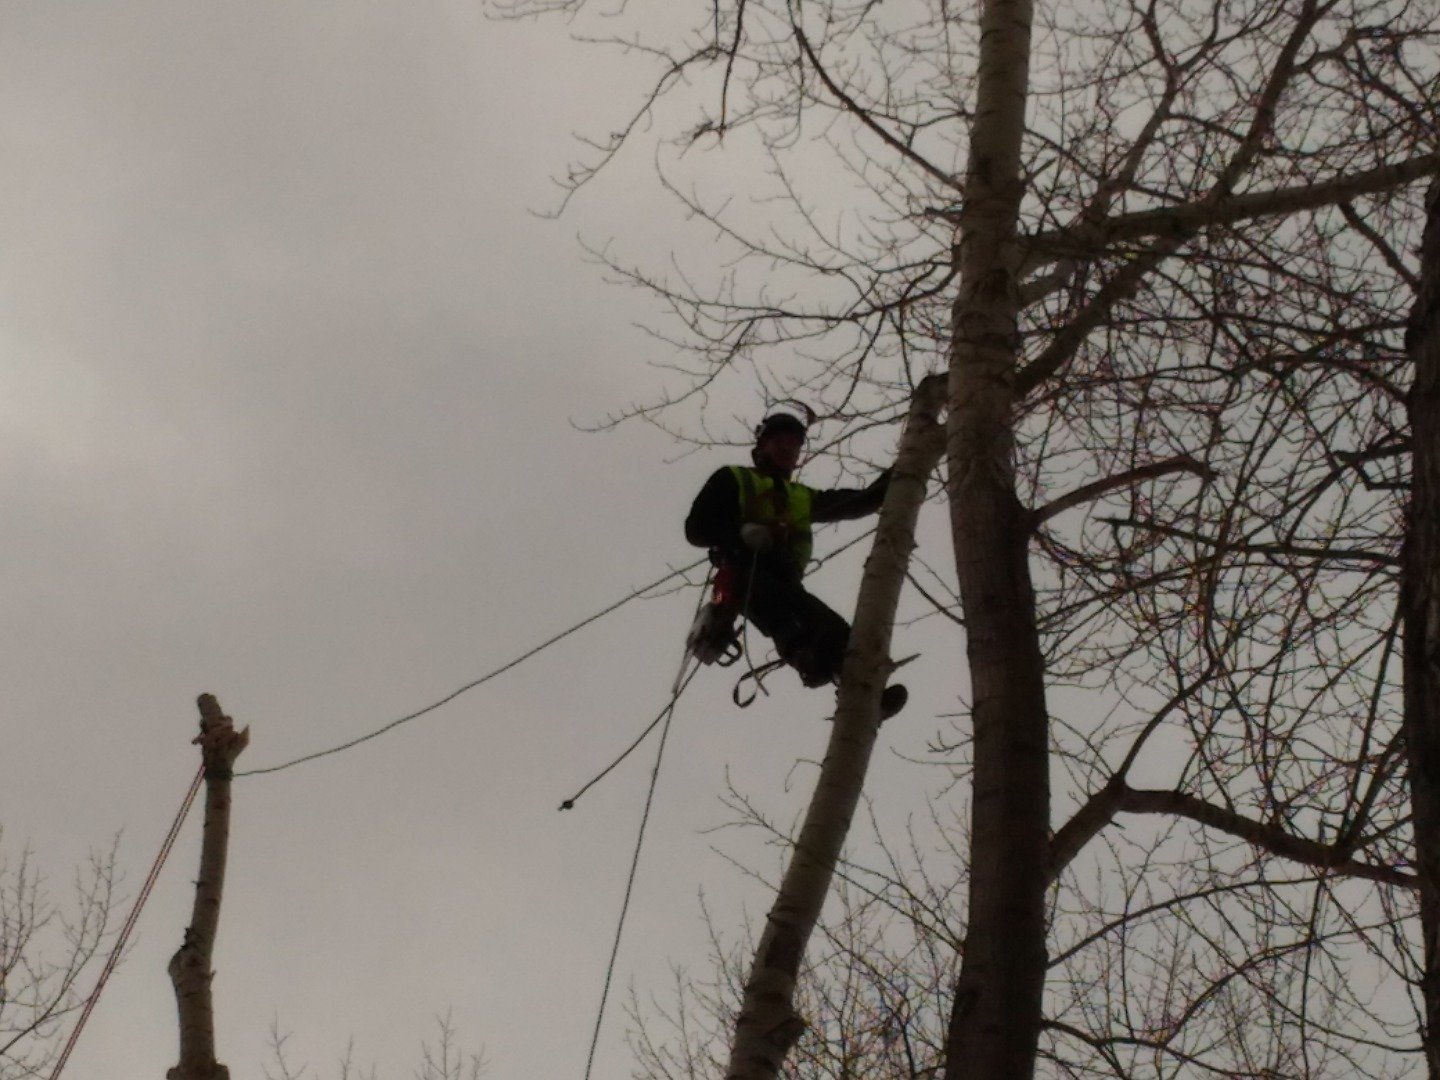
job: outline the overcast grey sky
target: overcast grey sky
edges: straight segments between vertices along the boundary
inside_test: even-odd
[[[631,325],[654,314],[642,296],[605,286],[575,236],[641,238],[642,254],[665,257],[643,158],[629,163],[554,223],[529,212],[553,204],[545,184],[574,155],[573,130],[608,131],[644,73],[567,41],[562,23],[487,23],[477,4],[146,3],[5,2],[0,32],[0,472],[5,714],[0,803],[6,851],[32,841],[58,894],[85,853],[122,828],[127,897],[133,895],[196,765],[194,696],[210,690],[254,738],[239,766],[260,768],[355,736],[446,693],[693,555],[678,529],[690,495],[723,454],[687,456],[648,426],[589,436],[572,426],[647,395],[665,348]],[[435,1014],[450,1010],[463,1041],[486,1044],[495,1078],[580,1076],[648,769],[650,748],[567,816],[555,805],[646,723],[665,698],[694,591],[634,606],[386,739],[290,772],[237,782],[231,869],[216,965],[220,1057],[237,1077],[259,1076],[272,1019],[293,1032],[296,1057],[328,1068],[352,1034],[358,1060],[407,1076]],[[699,890],[724,919],[764,912],[767,896],[712,848],[773,867],[776,857],[741,835],[703,833],[729,817],[718,801],[728,777],[784,823],[804,805],[829,703],[787,684],[749,713],[730,708],[728,679],[706,672],[677,719],[618,982],[663,995],[671,961],[704,970]],[[188,826],[141,924],[136,948],[112,983],[66,1072],[70,1078],[158,1077],[175,1061],[174,1001],[163,968],[188,917],[199,815]],[[888,745],[916,753],[950,704],[920,696]],[[874,786],[908,792],[897,813],[919,805],[914,767],[882,752]],[[828,567],[816,588],[848,611],[861,553]],[[596,1078],[628,1077],[619,1009],[612,1009]]]

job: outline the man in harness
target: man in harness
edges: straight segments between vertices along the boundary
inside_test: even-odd
[[[772,640],[781,659],[795,669],[806,686],[815,687],[837,682],[851,630],[845,619],[803,587],[802,579],[812,554],[812,524],[859,518],[878,512],[889,484],[888,469],[865,489],[815,490],[791,480],[806,442],[806,423],[787,412],[771,412],[756,428],[751,467],[729,466],[713,472],[695,499],[685,523],[686,539],[692,544],[710,549],[712,563],[731,575],[746,619]],[[908,696],[905,686],[895,683],[882,691],[881,718],[891,717],[903,707]]]

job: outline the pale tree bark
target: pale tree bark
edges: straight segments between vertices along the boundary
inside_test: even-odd
[[[201,748],[206,787],[206,798],[200,865],[191,920],[182,944],[169,962],[168,969],[178,1002],[180,1050],[178,1064],[167,1072],[167,1080],[229,1080],[229,1070],[215,1059],[214,1015],[211,985],[214,974],[211,965],[218,925],[227,856],[233,763],[249,742],[249,727],[237,732],[212,695],[199,696],[200,735],[194,740]]]
[[[1428,224],[1424,235],[1420,284],[1407,339],[1414,375],[1408,403],[1412,432],[1413,473],[1404,556],[1401,601],[1404,623],[1404,734],[1408,756],[1416,868],[1418,872],[1423,953],[1421,992],[1425,1017],[1423,1039],[1430,1077],[1440,1077],[1440,182],[1430,186]]]
[[[879,700],[888,674],[891,631],[914,541],[913,536],[928,477],[939,461],[945,443],[939,417],[945,393],[939,377],[923,379],[914,395],[891,481],[861,583],[849,648],[842,673],[831,737],[809,808],[760,940],[743,993],[726,1074],[727,1080],[769,1080],[776,1077],[805,1024],[794,1008],[796,981],[808,940],[819,917],[860,797],[879,725]]]
[[[1020,353],[1017,221],[1024,184],[1021,167],[1033,12],[1030,0],[987,0],[981,12],[979,78],[960,234],[960,290],[954,309],[949,395],[948,469],[952,530],[964,613],[973,698],[974,754],[969,920],[947,1045],[946,1078],[1026,1077],[1032,1074],[1039,1033],[1046,966],[1045,905],[1049,816],[1048,717],[1028,553],[1031,519],[1017,495],[1015,469],[1016,378]]]

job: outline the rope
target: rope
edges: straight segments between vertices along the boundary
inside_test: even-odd
[[[437,700],[359,737],[329,748],[296,758],[278,765],[237,772],[235,778],[264,775],[283,771],[308,762],[346,751],[440,708],[467,692],[510,670],[574,633],[671,580],[695,569],[708,561],[708,556],[671,572],[640,588],[537,645],[501,666],[475,679]],[[872,529],[854,538],[816,562],[816,569],[873,533]],[[659,723],[659,718],[646,730],[647,735]]]
[[[670,726],[678,699],[701,668],[698,664],[676,686],[666,707],[616,759],[560,806],[562,810],[572,808],[577,800],[621,763],[658,725],[663,725],[634,850],[587,1060],[585,1078],[590,1077],[618,955]],[[234,773],[237,778],[274,773],[351,749],[444,706],[463,694],[512,669],[565,638],[671,580],[699,567],[708,560],[703,558],[639,588],[525,652],[437,700],[353,740],[276,765]],[[101,972],[56,1063],[49,1080],[59,1080],[81,1034],[121,956],[204,780],[204,766],[196,773]],[[869,535],[865,532],[817,562],[817,568]]]
[[[810,572],[817,570],[833,559],[876,533],[877,529],[873,527],[846,542],[821,558],[814,560],[813,568]]]
[[[649,735],[658,726],[664,722],[673,709],[679,696],[699,671],[701,666],[697,663],[686,675],[682,666],[682,681],[678,683],[670,702],[632,742],[629,746],[571,796],[563,801],[558,808],[561,811],[573,809],[578,800],[626,759]]]
[[[643,810],[606,973],[585,1069],[585,1080],[590,1080],[603,1022],[604,1015],[616,968],[619,949],[636,879],[641,852],[656,789],[661,765],[676,704],[681,694],[699,669],[698,664],[673,694],[669,703],[661,715],[664,721]],[[631,748],[639,744],[639,739]]]
[[[93,990],[88,998],[51,1075],[50,1080],[58,1080],[110,976],[113,972],[173,846],[204,779],[203,765],[197,772],[154,861],[148,875],[114,944]]]
[[[439,699],[366,734],[336,746],[309,754],[278,765],[235,773],[236,778],[263,775],[282,771],[305,763],[348,750],[373,739],[439,708],[471,690],[512,669],[565,638],[676,577],[683,575],[707,562],[707,557],[671,572],[600,610],[495,669],[477,678]]]
[[[580,798],[625,760],[664,720],[668,709],[673,707],[673,700],[622,752],[574,794],[562,802],[558,808],[562,811],[573,809]],[[761,674],[773,665],[762,665],[762,671],[758,674],[749,655],[748,640],[748,611],[754,570],[758,557],[752,563],[750,580],[748,581],[742,614],[742,649],[751,673],[762,690]],[[872,528],[814,562],[814,569],[818,569],[834,558],[874,533]],[[679,694],[699,670],[699,663],[687,677],[683,661],[675,683],[675,696],[678,700]],[[703,588],[697,612],[704,601]],[[692,570],[697,564],[693,564],[684,571]]]

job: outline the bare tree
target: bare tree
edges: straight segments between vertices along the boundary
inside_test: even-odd
[[[483,1049],[471,1051],[459,1046],[451,1015],[436,1016],[438,1032],[435,1042],[422,1042],[419,1065],[413,1074],[415,1080],[481,1080],[488,1070]],[[310,1080],[323,1074],[307,1065],[294,1062],[289,1046],[291,1036],[276,1025],[272,1026],[270,1038],[273,1062],[262,1070],[267,1080]],[[377,1080],[379,1074],[373,1065],[366,1069],[355,1062],[355,1046],[352,1040],[330,1074],[337,1080]]]
[[[1414,879],[1398,665],[1403,492],[1409,480],[1403,331],[1417,276],[1411,252],[1423,216],[1417,183],[1437,173],[1437,6],[1433,2],[1048,5],[986,0],[976,21],[945,3],[743,2],[716,4],[679,46],[645,39],[643,26],[612,41],[661,65],[652,95],[570,184],[589,184],[667,100],[695,104],[699,119],[673,132],[679,145],[764,155],[773,218],[685,173],[691,157],[661,156],[661,183],[728,248],[724,272],[659,274],[606,253],[615,272],[669,302],[689,352],[671,386],[630,413],[711,439],[699,408],[722,380],[754,377],[774,396],[809,395],[838,428],[829,449],[843,465],[931,373],[948,377],[947,493],[968,669],[969,720],[947,752],[972,798],[956,826],[966,897],[932,914],[961,944],[944,1062],[947,1077],[1031,1076],[1039,1055],[1068,1075],[1124,1075],[1192,1069],[1230,1075],[1379,1075],[1400,1070],[1427,1024],[1408,999],[1426,969],[1413,950]]]
[[[0,1079],[43,1076],[57,1061],[65,1025],[85,1005],[82,981],[103,958],[113,937],[112,916],[116,902],[116,846],[105,851],[92,854],[86,867],[76,874],[72,901],[66,906],[55,900],[39,869],[33,851],[27,846],[11,857],[0,851]]]
[[[958,965],[955,950],[943,948],[922,920],[898,919],[892,906],[897,899],[852,876],[858,868],[841,864],[833,898],[834,915],[807,958],[794,1005],[809,1021],[779,1074],[788,1080],[851,1077],[873,1080],[934,1080],[943,1068],[948,1001]],[[755,946],[751,934],[729,935],[710,923],[713,969],[703,980],[675,971],[673,984],[645,1003],[633,998],[630,1007],[633,1025],[630,1041],[641,1076],[651,1080],[693,1080],[724,1075],[723,1046],[741,1004]],[[927,904],[913,896],[901,911],[920,915]]]
[[[1415,372],[1408,397],[1413,473],[1406,533],[1403,590],[1405,697],[1404,737],[1407,751],[1423,944],[1421,986],[1425,1019],[1425,1049],[1431,1076],[1440,1076],[1440,665],[1440,587],[1435,576],[1440,573],[1440,184],[1431,185],[1418,293],[1412,314],[1408,344]]]

